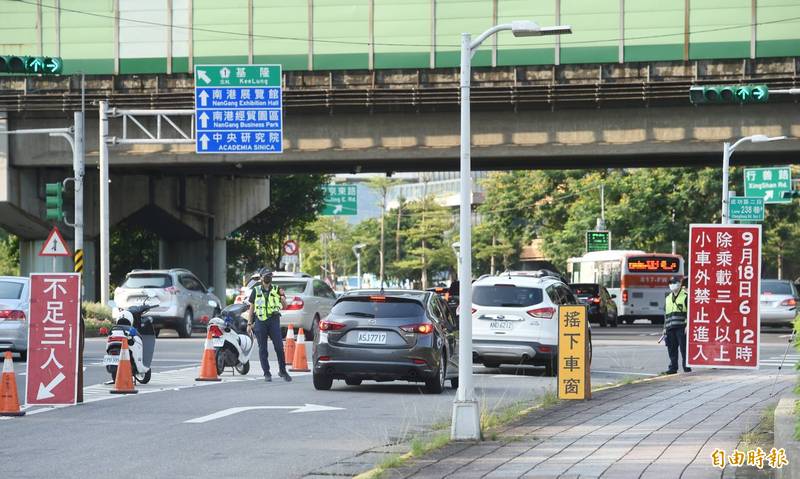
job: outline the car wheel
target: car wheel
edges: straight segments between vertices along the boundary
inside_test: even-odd
[[[180,338],[190,338],[192,334],[193,328],[193,317],[191,309],[187,309],[184,315],[183,320],[179,327],[177,331]]]
[[[347,378],[346,377],[345,382],[348,386],[359,386],[363,383],[361,379],[351,378]]]
[[[446,377],[446,360],[444,351],[440,351],[440,365],[433,378],[426,379],[424,391],[427,394],[439,394],[443,391]]]
[[[316,390],[330,390],[332,386],[333,380],[331,376],[326,374],[318,373],[313,373],[313,383]]]
[[[501,363],[500,362],[490,361],[483,361],[483,365],[487,368],[499,368]]]
[[[306,340],[308,342],[313,342],[314,340],[320,319],[318,314],[313,318],[308,331],[304,331]]]
[[[630,325],[634,323],[634,319],[626,319],[625,322],[626,324]]]
[[[459,380],[458,377],[456,377],[450,379],[450,385],[451,389],[458,389],[459,384]]]

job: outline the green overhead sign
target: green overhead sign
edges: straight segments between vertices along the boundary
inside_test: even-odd
[[[792,191],[791,169],[788,165],[784,167],[760,168],[745,168],[744,172],[745,192],[745,196],[749,198],[762,198],[765,204],[784,203],[790,203],[792,198],[784,198],[782,193]]]
[[[763,198],[737,197],[730,197],[729,210],[729,219],[744,222],[759,222],[764,220],[764,212],[765,210]]]
[[[339,185],[333,184],[331,185],[325,185],[325,203],[321,214],[325,216],[343,216],[347,215],[351,216],[357,214],[357,185]]]
[[[222,64],[224,65],[196,65],[195,70],[195,88],[214,87],[280,87],[282,83],[281,66],[276,64],[265,65]]]

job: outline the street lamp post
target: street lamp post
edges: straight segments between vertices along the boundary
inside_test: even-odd
[[[729,214],[729,168],[730,158],[739,145],[747,141],[754,143],[758,143],[784,140],[786,136],[770,137],[760,134],[743,137],[731,145],[729,142],[724,142],[723,147],[722,185],[722,200],[721,223],[726,224],[730,223]]]
[[[455,440],[479,440],[481,436],[478,404],[474,394],[472,370],[471,257],[471,167],[470,100],[471,58],[479,46],[489,37],[501,31],[511,30],[515,37],[528,36],[554,35],[571,33],[571,26],[542,27],[532,21],[514,21],[494,26],[484,32],[472,42],[470,33],[462,33],[461,38],[460,88],[461,96],[460,169],[460,260],[459,277],[460,281],[459,348],[459,386],[453,408],[451,436]]]
[[[361,289],[362,287],[361,263],[361,250],[367,246],[364,243],[360,243],[353,246],[352,250],[356,257],[357,261],[357,268],[358,288]]]
[[[458,242],[453,242],[451,246],[452,249],[455,255],[457,260],[456,265],[456,277],[460,279],[460,271],[459,266],[461,262],[460,253],[460,243]]]

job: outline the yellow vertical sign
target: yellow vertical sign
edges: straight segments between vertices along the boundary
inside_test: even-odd
[[[591,390],[589,365],[590,361],[588,331],[587,310],[586,306],[559,306],[558,377],[558,399],[573,399],[578,400],[591,399]]]

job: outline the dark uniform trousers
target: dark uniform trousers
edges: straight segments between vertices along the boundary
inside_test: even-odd
[[[268,359],[268,352],[269,338],[271,340],[276,353],[280,371],[285,371],[286,367],[280,324],[280,313],[274,313],[265,321],[256,318],[254,328],[254,332],[259,348],[259,357],[261,365],[265,375],[271,372]]]

